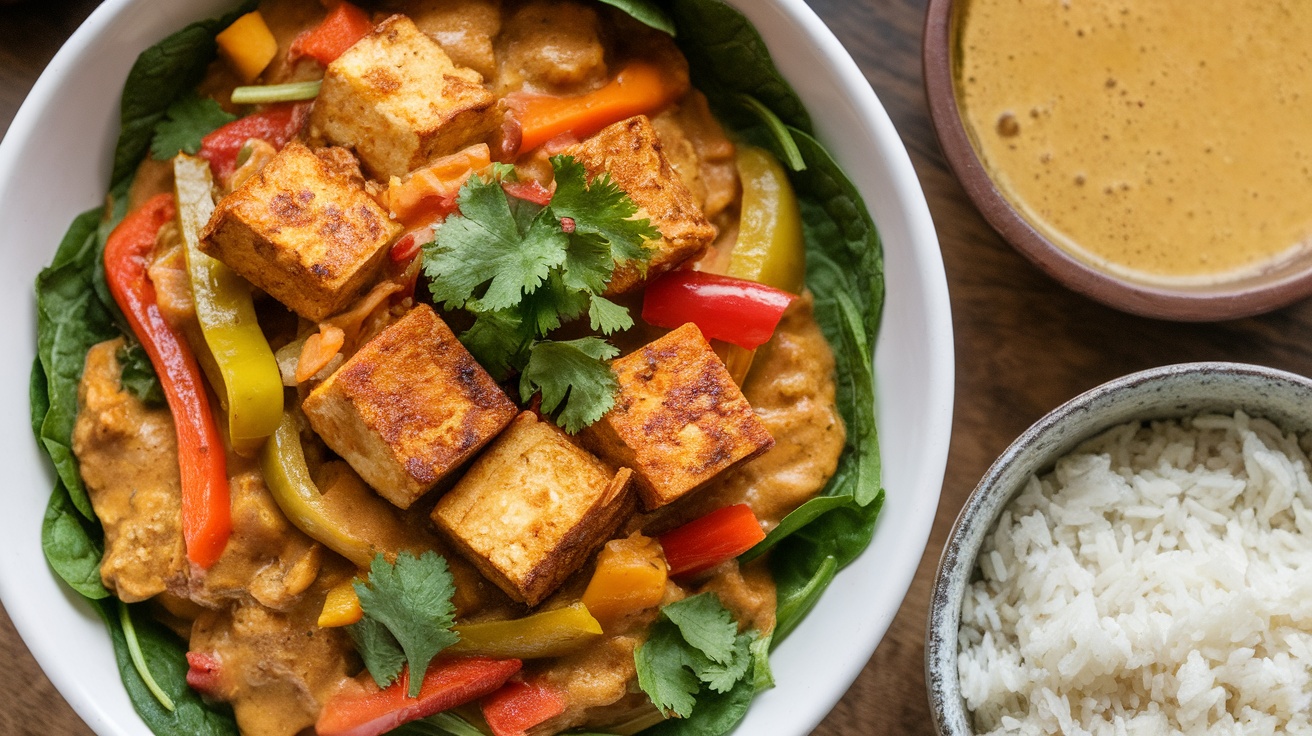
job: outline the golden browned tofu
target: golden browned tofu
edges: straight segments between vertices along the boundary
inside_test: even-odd
[[[515,600],[534,607],[551,593],[614,533],[620,522],[633,511],[633,497],[628,488],[631,471],[624,467],[614,474],[594,456],[572,443],[562,431],[530,412],[523,412],[439,502],[431,517],[460,551],[485,575]]]
[[[455,337],[447,325],[426,305],[419,305],[371,340],[307,397],[302,407],[314,430],[382,496],[401,508],[406,508],[496,436],[515,417],[517,407]]]
[[[670,503],[695,490],[720,473],[771,448],[775,442],[697,327],[689,323],[628,355],[611,362],[621,387],[614,408],[584,432],[584,441],[594,452],[613,464],[634,468],[635,486],[648,511]]]
[[[640,115],[608,126],[581,143],[571,147],[564,152],[575,157],[585,168],[591,179],[608,171],[614,181],[639,207],[638,217],[647,217],[663,236],[649,245],[655,249],[645,273],[631,265],[617,267],[607,290],[608,295],[624,293],[638,288],[648,279],[670,270],[684,261],[701,253],[715,238],[716,232],[666,157],[654,127],[648,118]]]
[[[260,171],[219,202],[201,237],[200,248],[224,263],[295,312],[315,322],[343,309],[377,274],[386,256],[388,244],[402,229],[364,190],[357,171],[343,164],[352,159],[348,151],[329,149],[320,156],[299,142],[291,142]]]
[[[310,120],[312,134],[335,144],[353,147],[367,168],[378,178],[398,177],[422,165],[430,157],[451,153],[469,144],[482,140],[501,123],[494,96],[482,86],[482,77],[472,69],[456,66],[441,47],[404,15],[392,15],[328,66]]]

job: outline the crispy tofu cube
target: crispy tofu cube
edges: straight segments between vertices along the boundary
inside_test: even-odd
[[[335,144],[353,147],[369,171],[381,179],[402,175],[422,165],[429,158],[450,153],[483,139],[502,123],[494,95],[483,87],[481,75],[472,69],[456,66],[441,47],[405,16],[393,14],[326,68],[322,86],[311,116],[311,133]]]
[[[635,486],[646,509],[652,510],[670,503],[701,487],[716,475],[771,448],[775,442],[695,324],[688,323],[634,352],[611,362],[621,387],[613,409],[583,432],[584,443],[606,461],[634,469]]]
[[[200,249],[215,257],[303,317],[317,322],[342,309],[376,276],[385,261],[388,243],[402,230],[364,190],[359,176],[343,167],[343,159],[352,159],[348,151],[331,149],[320,155],[298,142],[291,142],[258,173],[220,201],[201,235]]]
[[[367,343],[304,400],[302,408],[314,430],[383,497],[404,510],[496,436],[514,418],[518,408],[467,351],[444,322],[426,305],[419,305]]]
[[[574,444],[562,431],[530,412],[523,412],[439,502],[431,515],[438,528],[485,575],[515,600],[534,607],[549,595],[615,532],[620,523],[634,510],[629,484],[631,471],[625,467],[614,473],[595,457]]]
[[[656,248],[645,272],[631,264],[617,267],[608,286],[607,295],[621,294],[638,288],[648,279],[670,270],[684,261],[701,253],[716,237],[716,228],[710,224],[666,156],[654,127],[646,116],[639,115],[608,126],[586,140],[567,149],[565,153],[577,158],[592,179],[607,171],[615,182],[639,207],[638,217],[647,217],[663,236],[649,246]]]

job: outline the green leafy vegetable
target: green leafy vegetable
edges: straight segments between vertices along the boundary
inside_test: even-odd
[[[388,732],[389,736],[485,736],[485,734],[460,717],[450,712],[443,712],[420,720],[410,722]]]
[[[42,548],[48,562],[54,570],[67,584],[84,597],[95,600],[104,599],[111,595],[101,582],[100,563],[103,556],[102,532],[100,527],[82,515],[73,504],[68,492],[61,479],[57,479],[45,512],[42,525]]]
[[[224,16],[190,24],[142,52],[129,72],[120,102],[120,134],[115,150],[110,189],[121,189],[132,177],[139,163],[146,155],[158,125],[172,105],[181,97],[192,92],[216,54],[215,36],[237,18],[253,9],[255,2],[244,2],[241,7]]]
[[[648,639],[634,654],[639,685],[659,710],[673,713],[682,719],[696,717],[703,704],[712,700],[711,696],[697,697],[705,684],[712,693],[724,694],[737,691],[752,663],[752,648],[757,634],[739,634],[737,624],[713,593],[702,593],[661,608],[661,617],[650,629]],[[754,685],[749,682],[747,687],[754,692]]]
[[[651,0],[599,0],[602,2],[617,8],[623,11],[645,25],[664,32],[672,36],[676,35],[676,27],[673,21],[658,4]]]
[[[759,33],[740,12],[718,0],[670,0],[667,7],[678,28],[677,43],[688,60],[693,85],[705,93],[723,120],[741,131],[758,123],[755,113],[744,109],[737,95],[744,94],[758,101],[786,124],[809,133],[812,129],[809,114],[789,84],[780,75]]]
[[[618,349],[598,337],[586,337],[570,341],[542,341],[535,344],[521,376],[520,385],[521,400],[527,401],[539,390],[542,394],[541,410],[550,414],[568,400],[556,421],[571,434],[596,421],[613,406],[618,381],[606,361],[618,355]]]
[[[116,354],[121,369],[120,382],[127,391],[148,406],[162,406],[166,403],[162,387],[146,352],[139,342],[134,340],[125,344]]]
[[[236,119],[235,115],[227,113],[213,98],[185,97],[169,106],[164,117],[156,126],[151,145],[151,156],[157,160],[169,160],[182,151],[193,156],[200,150],[203,137],[219,127]]]
[[[367,581],[356,580],[354,586],[365,617],[349,629],[372,676],[380,687],[386,687],[399,676],[404,662],[411,671],[409,697],[418,697],[429,664],[435,655],[460,639],[452,630],[455,608],[451,600],[455,590],[454,581],[444,558],[429,550],[417,558],[405,551],[398,555],[394,564],[389,564],[380,553],[373,561]]]
[[[498,381],[520,371],[520,391],[525,402],[541,390],[543,411],[554,414],[558,424],[573,434],[598,419],[613,406],[617,382],[606,361],[619,352],[599,337],[560,342],[543,339],[559,327],[586,314],[592,327],[607,335],[630,328],[634,322],[627,309],[601,296],[618,262],[643,264],[651,256],[645,242],[660,236],[647,219],[634,219],[638,206],[604,174],[589,184],[582,166],[570,156],[552,157],[557,190],[547,207],[508,196],[499,181],[514,172],[502,167],[489,176],[471,177],[457,196],[459,211],[438,229],[435,240],[424,247],[424,267],[433,297],[447,309],[464,309],[474,314],[475,322],[459,339]]]
[[[849,495],[830,496],[820,495],[807,501],[790,513],[762,540],[738,558],[739,564],[744,564],[758,557],[771,549],[781,541],[830,510],[854,504],[854,499]]]
[[[117,663],[126,689],[136,711],[153,733],[159,736],[238,736],[239,731],[228,707],[222,705],[206,703],[186,682],[187,665],[185,643],[155,620],[144,606],[127,606],[137,650],[146,669],[152,674],[158,688],[174,704],[172,711],[165,709],[142,678],[132,660],[133,656],[119,612],[120,601],[108,599],[92,603],[93,607],[105,622],[111,634]]]
[[[79,215],[73,222],[58,248],[51,266],[40,272],[37,281],[37,355],[47,388],[46,412],[42,418],[39,436],[42,445],[50,457],[72,503],[87,520],[95,518],[71,448],[73,428],[77,410],[77,389],[87,352],[93,345],[119,335],[111,313],[94,289],[93,274],[98,265],[98,225],[103,210],[97,209]]]

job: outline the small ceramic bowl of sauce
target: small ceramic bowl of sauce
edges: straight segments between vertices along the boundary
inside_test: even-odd
[[[1074,290],[1116,308],[1145,316],[1184,321],[1211,321],[1247,316],[1275,309],[1312,295],[1312,45],[1312,4],[1246,0],[1165,0],[1153,3],[1126,3],[1121,0],[930,0],[924,39],[925,80],[933,122],[948,160],[972,200],[996,230],[1039,267]]]

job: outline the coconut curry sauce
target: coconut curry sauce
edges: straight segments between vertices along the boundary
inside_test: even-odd
[[[1312,50],[1305,41],[1312,32],[1312,4],[1278,0],[1179,0],[1139,3],[1104,0],[969,0],[959,17],[958,98],[978,153],[1002,191],[1035,227],[1078,257],[1099,266],[1149,281],[1201,283],[1243,277],[1307,250],[1312,234]]]
[[[179,462],[173,419],[167,407],[145,405],[121,380],[122,339],[92,348],[81,381],[74,447],[93,505],[105,528],[102,582],[123,601],[150,601],[159,619],[190,641],[191,685],[209,698],[231,703],[241,732],[253,736],[294,736],[314,727],[326,703],[342,694],[377,690],[345,628],[318,625],[330,592],[362,573],[362,560],[345,558],[294,526],[274,498],[257,453],[247,448],[227,453],[233,531],[219,560],[206,570],[188,562],[182,533]],[[372,23],[401,12],[498,96],[518,92],[580,94],[604,86],[635,55],[660,66],[686,89],[646,125],[666,177],[677,177],[685,191],[675,211],[698,210],[702,229],[718,233],[715,249],[731,247],[742,202],[732,143],[697,90],[687,90],[687,66],[670,39],[600,5],[482,0],[398,0],[380,5]],[[728,505],[747,504],[767,531],[829,482],[844,446],[844,427],[835,407],[834,358],[812,315],[812,297],[805,293],[789,307],[770,341],[759,348],[741,389],[747,414],[774,438],[773,446],[739,451],[751,459],[733,464],[678,500],[646,513],[635,513],[632,497],[616,508],[625,515],[593,547],[611,538],[635,544]],[[495,441],[410,504],[388,503],[361,477],[369,471],[308,426],[296,409],[307,467],[325,507],[347,536],[370,540],[385,557],[431,550],[445,557],[454,581],[457,624],[507,620],[578,604],[598,564],[595,552],[579,563],[534,607],[482,572],[448,530],[435,528],[443,497],[495,453]],[[634,656],[662,606],[710,590],[745,631],[771,632],[775,619],[775,587],[764,558],[742,566],[733,558],[703,573],[666,581],[659,600],[606,623],[603,634],[563,656],[526,660],[519,678],[545,684],[566,696],[566,708],[530,731],[542,735],[578,728],[630,734],[664,719],[637,684]],[[261,326],[277,356],[292,408],[326,385],[339,367],[427,309],[403,288],[416,274],[402,266],[386,267],[342,312],[319,324],[289,312],[272,297],[257,300]],[[164,317],[194,345],[201,339],[177,226],[165,226],[158,236],[148,272]],[[313,2],[267,0],[259,5],[279,50],[260,81],[277,83],[317,78],[323,70],[311,60],[287,58],[293,38],[322,21],[325,10]],[[385,203],[388,179],[360,166],[347,148],[325,147],[309,124],[286,150],[304,158],[312,148],[332,177],[352,182]],[[129,199],[134,207],[174,188],[171,166],[149,159],[142,164]],[[219,205],[245,182],[261,178],[279,152],[256,145],[228,180],[217,181]],[[521,179],[553,183],[547,151],[580,150],[564,138],[512,159]],[[579,435],[572,440],[520,415],[507,434],[524,425],[553,439],[533,450],[549,458],[598,450]],[[327,325],[341,331],[339,355],[301,377],[306,342],[330,334]],[[238,80],[220,59],[200,86],[202,93],[225,101]],[[668,333],[640,322],[615,341],[626,354]],[[593,459],[582,461],[623,484],[627,471]],[[655,173],[628,170],[646,188],[660,188]],[[638,312],[641,292],[614,298]],[[456,333],[467,328],[459,315],[443,311]],[[505,144],[506,131],[491,131],[488,140]],[[691,262],[702,252],[694,247],[678,256]],[[644,210],[655,220],[669,212],[656,207]],[[478,723],[477,706],[464,714]]]

